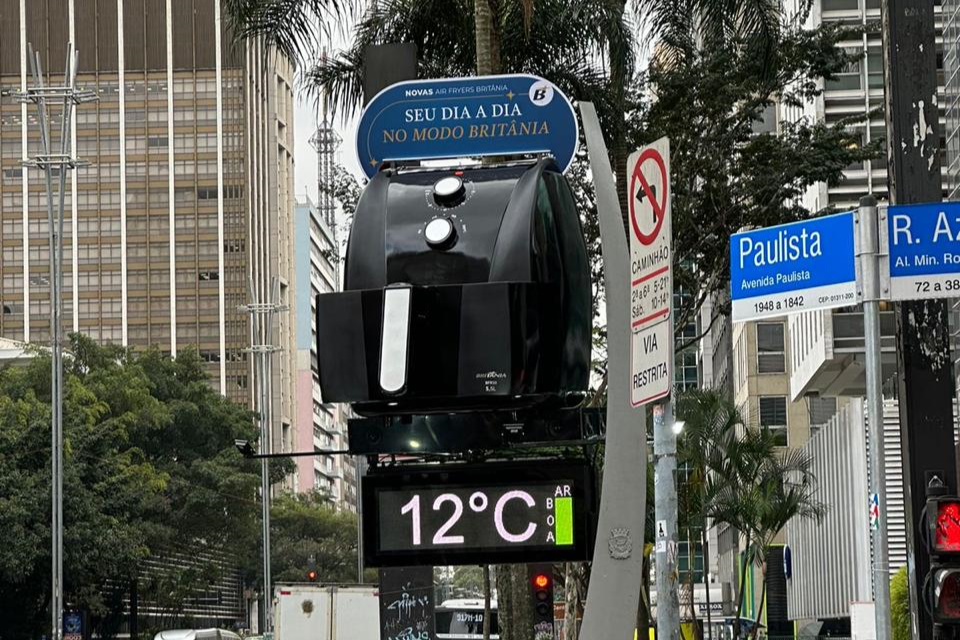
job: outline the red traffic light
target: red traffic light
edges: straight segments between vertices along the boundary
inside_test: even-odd
[[[936,500],[936,518],[932,541],[932,553],[960,553],[960,500],[953,498]]]
[[[545,589],[549,587],[551,582],[550,577],[545,574],[537,574],[533,580],[534,585],[539,589]]]
[[[318,574],[316,570],[308,570],[307,575],[307,579],[312,582],[316,582]]]
[[[937,622],[950,622],[955,623],[960,622],[960,569],[935,568],[932,573],[933,585],[934,617]]]

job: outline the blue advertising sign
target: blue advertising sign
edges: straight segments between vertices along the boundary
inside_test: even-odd
[[[742,321],[779,316],[809,310],[851,305],[857,302],[854,213],[847,212],[798,222],[739,233],[731,236],[731,282],[732,320]]]
[[[375,96],[363,111],[358,125],[356,142],[359,162],[368,177],[372,177],[384,161],[416,160],[533,153],[550,153],[564,172],[573,159],[578,143],[578,124],[571,102],[551,82],[532,75],[504,75],[463,78],[401,82],[388,87]]]
[[[956,297],[960,296],[960,202],[889,206],[887,213],[887,230],[889,258],[890,296],[892,300]]]
[[[63,611],[63,636],[64,640],[82,640],[84,629],[84,620],[81,612],[73,611]]]

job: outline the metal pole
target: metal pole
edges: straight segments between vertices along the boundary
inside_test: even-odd
[[[919,516],[925,507],[928,474],[939,474],[952,489],[956,489],[956,468],[953,413],[954,381],[951,371],[950,342],[947,300],[915,300],[896,304],[899,402],[907,544],[907,570],[910,587],[912,637],[916,640],[927,640],[935,635],[933,621],[923,604],[922,594],[930,563]],[[899,205],[924,202],[939,202],[942,198],[939,143],[941,130],[938,97],[935,3],[928,0],[883,0],[882,6],[885,89],[885,116],[887,131],[888,182],[890,202]]]
[[[62,633],[63,594],[62,589],[62,519],[61,444],[60,431],[61,396],[59,391],[61,366],[58,333],[59,320],[57,312],[55,283],[57,244],[53,197],[52,168],[47,164],[45,171],[48,223],[50,308],[51,372],[51,578],[51,636],[53,640],[60,640]],[[42,151],[45,157],[50,155],[49,129],[45,99],[41,97],[37,100]],[[30,59],[35,85],[42,90],[45,86],[40,64],[40,55],[29,46]]]
[[[672,402],[668,401],[654,406],[653,413],[655,485],[655,516],[656,520],[655,543],[657,602],[657,638],[663,640],[677,640],[680,630],[677,565],[677,530],[678,508],[676,486],[676,454],[677,438],[673,428],[674,422]],[[661,524],[665,530],[661,533]]]
[[[703,510],[701,510],[701,516],[702,522],[701,535],[702,553],[704,561],[704,572],[703,579],[705,590],[706,614],[706,636],[707,640],[713,640],[710,583],[709,546],[708,542],[707,519]],[[692,568],[693,557],[691,553],[691,566]]]
[[[264,634],[269,633],[272,627],[271,612],[272,599],[271,588],[270,537],[270,507],[271,501],[269,475],[269,459],[264,457],[261,461],[262,526],[263,564],[263,598]],[[260,450],[266,453],[272,453],[268,353],[262,350],[258,355],[260,374]],[[273,315],[268,312],[259,317],[261,344],[270,344],[265,338],[267,331],[263,324],[269,325]]]
[[[363,520],[362,497],[362,465],[363,460],[362,456],[356,456],[355,461],[356,504],[357,514],[357,566],[358,584],[363,584]]]
[[[886,528],[883,520],[886,512],[884,453],[884,426],[882,386],[881,336],[879,302],[881,298],[879,254],[877,201],[873,196],[866,196],[860,199],[859,218],[860,246],[860,262],[863,293],[865,350],[866,356],[866,383],[869,437],[869,471],[872,493],[877,495],[880,512],[878,521],[871,531],[873,554],[873,576],[876,634],[876,640],[890,640],[892,636],[890,612],[890,593]]]
[[[237,309],[251,313],[251,347],[247,350],[254,359],[254,371],[259,380],[259,407],[261,470],[261,483],[263,570],[263,616],[264,622],[262,634],[272,634],[272,610],[270,539],[270,502],[269,459],[272,453],[272,377],[271,354],[280,349],[272,344],[273,330],[273,320],[276,313],[288,309],[279,300],[279,279],[273,278],[267,288],[268,301],[260,302],[252,278],[248,283],[250,303]]]
[[[37,92],[32,96],[29,91],[25,98],[36,103],[38,110],[43,157],[36,164],[45,171],[47,201],[49,256],[50,265],[49,286],[51,357],[51,618],[51,637],[55,640],[62,638],[63,590],[63,459],[62,407],[63,401],[62,344],[62,241],[66,170],[72,167],[68,137],[70,118],[77,97],[74,91],[77,63],[77,54],[69,42],[65,68],[63,89],[46,94],[39,55],[30,45],[30,59]],[[47,97],[60,97],[62,101],[60,151],[57,161],[51,155],[51,142],[46,103]],[[58,209],[54,215],[52,169],[55,163],[59,170]]]

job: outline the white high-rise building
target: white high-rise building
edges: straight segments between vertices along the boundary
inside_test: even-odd
[[[316,318],[316,298],[318,294],[339,290],[339,249],[335,234],[335,222],[332,215],[326,215],[306,196],[297,199],[295,227],[296,237],[295,249],[297,280],[296,300],[297,382],[298,410],[296,424],[298,451],[345,451],[347,447],[347,404],[323,402],[318,375]],[[318,490],[325,493],[336,508],[357,511],[356,470],[352,456],[339,454],[297,458],[299,491]]]

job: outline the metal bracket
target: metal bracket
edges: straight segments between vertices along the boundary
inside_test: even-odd
[[[878,262],[880,285],[880,290],[879,294],[881,300],[890,300],[890,293],[891,289],[890,274],[889,239],[888,226],[888,203],[885,202],[878,205]]]

